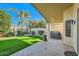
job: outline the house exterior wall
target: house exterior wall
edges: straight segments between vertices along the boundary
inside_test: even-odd
[[[60,32],[63,37],[63,22],[60,23],[51,23],[50,27],[50,31],[56,31]]]
[[[63,40],[64,44],[69,45],[73,47],[74,47],[74,48],[77,53],[77,9],[79,8],[79,4],[75,3],[77,4],[72,4],[74,5],[64,11],[63,13],[64,25],[64,36]],[[67,20],[74,20],[76,23],[71,26],[71,37],[66,37],[65,34],[66,33],[65,30],[65,21]]]

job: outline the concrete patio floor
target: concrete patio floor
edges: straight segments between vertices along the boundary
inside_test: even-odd
[[[64,49],[62,40],[57,40],[52,39],[52,40],[47,41],[49,42],[40,42],[28,47],[21,50],[11,55],[12,56],[64,56]]]

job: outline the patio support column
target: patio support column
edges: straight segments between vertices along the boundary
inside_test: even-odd
[[[47,27],[47,31],[48,31],[47,35],[47,39],[50,40],[50,32],[51,26],[50,22],[48,22]]]

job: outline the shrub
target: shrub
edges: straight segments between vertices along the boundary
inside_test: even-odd
[[[23,36],[23,34],[24,36],[23,31],[18,30],[17,32],[17,36]]]
[[[19,29],[18,31],[17,29],[17,36],[24,36],[24,34],[29,34],[29,32],[23,29]]]
[[[10,37],[16,35],[12,32],[9,32],[5,34],[6,37]]]

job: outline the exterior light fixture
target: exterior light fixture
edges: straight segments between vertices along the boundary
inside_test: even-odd
[[[74,20],[70,20],[72,24],[75,24],[76,22]]]

